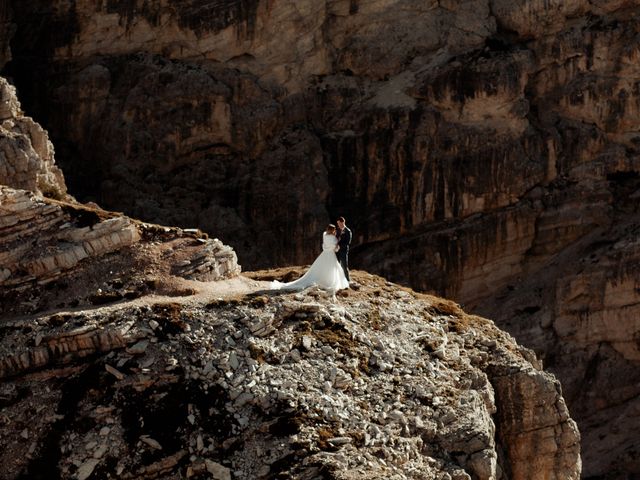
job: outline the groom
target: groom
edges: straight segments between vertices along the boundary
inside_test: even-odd
[[[346,278],[350,283],[348,264],[348,259],[349,247],[352,237],[352,232],[346,225],[344,217],[339,217],[336,222],[338,227],[337,234],[339,250],[336,254],[338,260],[343,269]]]

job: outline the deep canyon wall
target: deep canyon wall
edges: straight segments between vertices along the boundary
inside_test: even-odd
[[[543,369],[532,351],[522,347],[491,321],[464,313],[454,302],[412,291],[364,271],[353,272],[359,287],[334,294],[313,287],[301,292],[267,292],[271,280],[301,275],[301,267],[252,272],[241,277],[235,251],[199,231],[145,223],[69,197],[45,130],[22,112],[13,87],[0,77],[2,108],[0,175],[0,472],[1,480],[214,478],[220,480],[316,479],[347,480],[367,478],[481,480],[578,480],[581,471],[580,435],[563,399],[559,382]]]
[[[640,410],[639,337],[637,276],[640,254],[636,239],[640,230],[637,203],[640,174],[638,1],[539,0],[399,1],[176,0],[116,1],[17,0],[0,4],[1,27],[11,38],[11,58],[3,72],[17,84],[25,110],[48,128],[72,194],[143,219],[210,230],[235,248],[245,269],[310,261],[316,255],[319,232],[328,220],[343,214],[354,228],[353,264],[422,290],[438,291],[493,319],[538,352],[562,381],[569,405],[583,432],[584,476],[640,473],[640,453],[634,439]]]

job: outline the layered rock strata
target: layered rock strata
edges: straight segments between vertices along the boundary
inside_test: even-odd
[[[7,62],[11,60],[11,49],[10,44],[16,29],[16,25],[14,22],[13,11],[11,7],[11,0],[0,0],[0,68],[3,68]]]
[[[0,186],[0,288],[2,292],[3,318],[38,307],[26,299],[30,291],[39,298],[38,290],[45,284],[50,291],[65,287],[84,276],[86,282],[69,290],[66,302],[80,302],[74,295],[84,295],[91,301],[91,285],[121,277],[115,290],[122,290],[104,298],[108,301],[120,299],[127,295],[136,295],[135,291],[127,290],[135,277],[135,271],[127,274],[126,269],[155,256],[153,265],[164,274],[186,279],[209,281],[235,277],[240,271],[235,252],[217,239],[209,239],[198,230],[185,230],[141,223],[120,214],[84,205],[46,199],[31,192]],[[115,274],[109,267],[119,268]]]
[[[562,399],[557,380],[537,368],[535,357],[485,319],[466,315],[455,304],[402,289],[379,278],[355,272],[361,289],[343,294],[337,302],[319,290],[271,296],[258,293],[201,303],[178,297],[172,302],[162,301],[44,314],[4,323],[5,334],[0,342],[3,414],[0,418],[0,449],[5,478],[42,478],[53,473],[67,479],[114,475],[120,478],[216,478],[220,479],[315,478],[340,479],[372,478],[409,479],[578,479],[580,475],[579,435]],[[273,278],[269,271],[255,278]]]
[[[620,475],[640,473],[640,457],[635,444],[637,382],[626,383],[624,373],[609,381],[609,373],[637,371],[637,354],[631,341],[639,333],[634,313],[639,294],[630,286],[637,261],[633,239],[637,231],[638,151],[638,8],[634,2],[505,0],[436,1],[227,1],[71,2],[39,0],[13,3],[17,28],[8,69],[25,96],[27,105],[50,129],[76,195],[151,221],[197,227],[219,234],[251,267],[310,262],[317,252],[318,236],[328,219],[345,214],[355,231],[353,263],[419,289],[439,292],[497,320],[542,355],[566,384],[570,405],[585,430],[585,475],[598,477],[620,468]],[[624,425],[603,437],[607,423]],[[616,325],[613,335],[602,325]]]
[[[34,282],[45,284],[60,277],[65,271],[73,269],[83,260],[91,256],[98,257],[104,254],[130,245],[141,239],[136,228],[128,218],[116,216],[101,218],[98,212],[79,206],[75,207],[48,202],[32,193],[0,186],[0,242],[2,250],[0,262],[3,266],[0,272],[0,287],[17,287]]]
[[[163,254],[158,271],[180,278],[208,281],[234,277],[240,272],[235,252],[217,239],[210,239],[198,229],[178,229],[137,222],[119,213],[105,211],[95,205],[82,205],[66,194],[66,188],[62,172],[55,164],[53,148],[46,131],[31,119],[22,115],[15,90],[4,78],[0,78],[0,116],[3,122],[0,128],[0,291],[0,313],[3,318],[37,309],[43,285],[49,290],[64,289],[84,276],[80,286],[68,290],[66,303],[78,305],[84,297],[94,303],[102,300],[91,291],[92,286],[103,281],[113,281],[117,287],[102,299],[108,301],[141,294],[139,283],[133,291],[134,275],[126,275],[124,279],[115,279],[113,271],[104,267],[108,265],[124,269],[127,262],[140,262],[154,254]]]
[[[563,379],[563,391],[574,415],[581,420],[582,443],[589,453],[583,456],[585,467],[610,476],[604,478],[625,478],[637,470],[638,451],[633,440],[638,420],[637,388],[640,383],[638,371],[637,278],[639,269],[637,236],[640,230],[637,216],[631,214],[613,230],[599,228],[587,235],[565,254],[557,256],[548,266],[556,277],[551,281],[540,276],[529,276],[499,292],[500,305],[481,303],[478,308],[494,312],[498,318],[509,318],[501,324],[528,345],[543,353],[544,365]]]

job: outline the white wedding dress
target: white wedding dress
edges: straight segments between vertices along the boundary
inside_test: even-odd
[[[271,289],[292,290],[301,290],[313,286],[317,286],[325,290],[335,291],[349,287],[349,283],[345,277],[344,272],[337,259],[335,253],[336,246],[338,241],[335,235],[324,232],[323,235],[322,253],[318,256],[309,269],[303,276],[294,281],[286,283],[275,281],[271,283]]]

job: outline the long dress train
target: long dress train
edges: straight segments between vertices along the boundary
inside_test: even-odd
[[[323,236],[322,253],[318,256],[309,269],[303,276],[294,281],[286,283],[275,281],[271,283],[271,289],[292,290],[301,290],[315,285],[321,288],[332,291],[348,288],[349,284],[339,263],[335,254],[335,250],[337,243],[337,237],[324,231]]]

